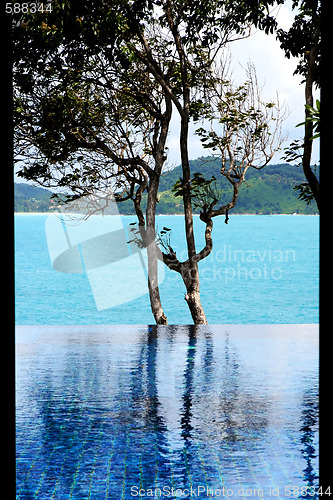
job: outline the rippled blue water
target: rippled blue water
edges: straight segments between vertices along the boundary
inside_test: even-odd
[[[227,226],[222,218],[214,219],[214,248],[212,254],[199,264],[201,280],[201,297],[209,324],[242,323],[318,323],[318,235],[319,218],[314,216],[231,216]],[[49,258],[45,232],[46,215],[15,214],[16,256],[16,324],[29,325],[76,324],[149,324],[154,323],[147,294],[133,301],[102,311],[97,311],[93,295],[86,275],[59,273],[53,269]],[[160,289],[164,309],[170,324],[188,324],[193,323],[184,297],[185,288],[179,275],[165,268],[166,275]],[[179,258],[186,258],[183,216],[159,216],[157,220],[160,230],[164,225],[172,229],[172,243]],[[195,231],[198,250],[202,247],[204,240],[204,224],[195,216]],[[135,217],[122,217],[125,225],[135,221]],[[130,275],[124,280],[123,287],[131,287]]]
[[[73,327],[17,327],[17,366],[17,500],[91,500],[145,498],[265,498],[320,498],[314,493],[318,485],[318,332],[316,326],[306,325],[187,326],[153,327],[117,326]]]

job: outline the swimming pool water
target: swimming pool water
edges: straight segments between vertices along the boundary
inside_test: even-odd
[[[235,325],[203,326],[56,326],[17,326],[16,348],[17,499],[62,500],[87,500],[147,498],[242,498],[246,497],[275,498],[320,498],[315,495],[301,496],[301,488],[311,494],[318,485],[318,325]]]

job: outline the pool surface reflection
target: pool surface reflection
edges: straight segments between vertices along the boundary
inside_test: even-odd
[[[275,498],[318,498],[313,493],[318,485],[318,325],[241,325],[137,327],[136,326],[80,326],[16,327],[16,353],[17,499],[61,500],[65,499],[82,500],[128,500],[134,498],[242,498],[246,497]]]

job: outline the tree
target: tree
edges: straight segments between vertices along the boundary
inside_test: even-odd
[[[220,215],[225,215],[225,224],[229,219],[229,211],[236,205],[240,187],[246,179],[246,173],[249,168],[262,169],[267,165],[281,145],[284,139],[281,135],[281,124],[284,118],[284,113],[278,102],[264,103],[261,98],[261,90],[258,84],[254,66],[249,64],[247,72],[247,80],[243,85],[237,86],[226,80],[223,72],[217,72],[214,79],[214,85],[211,89],[211,127],[209,131],[202,127],[195,132],[200,136],[204,147],[216,152],[221,161],[221,174],[233,187],[231,200],[225,200],[223,191],[216,186],[216,178],[205,179],[201,173],[195,173],[189,184],[190,193],[193,206],[200,209],[200,218],[205,224],[205,247],[193,256],[197,264],[211,253],[213,246],[212,232],[213,226],[213,218]],[[190,289],[192,266],[189,259],[184,262],[179,261],[171,245],[169,229],[165,227],[160,236],[161,243],[164,250],[163,257],[168,266],[182,275],[186,288]],[[184,186],[184,179],[180,179],[174,186],[173,192],[178,196],[183,196]]]
[[[121,51],[112,60],[113,64],[106,58],[108,46],[94,52],[89,41],[93,18],[81,19],[71,4],[54,5],[51,20],[40,15],[30,17],[16,26],[16,62],[14,74],[16,86],[15,115],[15,134],[17,158],[24,163],[19,175],[47,187],[70,190],[72,194],[69,201],[97,190],[108,193],[111,187],[116,191],[117,201],[132,199],[138,217],[140,232],[148,252],[148,282],[152,311],[157,323],[167,323],[162,309],[157,281],[157,257],[153,255],[154,245],[149,244],[155,239],[155,209],[159,179],[165,158],[165,146],[172,110],[170,98],[149,75],[140,61],[128,62]],[[74,33],[73,39],[65,43],[70,27],[87,22],[86,26]],[[140,205],[144,190],[148,191],[147,209],[145,218]],[[31,62],[24,52],[24,48],[31,45],[36,49]],[[64,5],[68,8],[65,17],[61,9]],[[83,48],[88,49],[85,56]]]
[[[277,37],[281,44],[281,48],[285,51],[286,57],[294,56],[300,58],[294,74],[303,75],[305,86],[305,121],[300,125],[304,125],[304,140],[300,146],[299,141],[294,141],[286,151],[285,159],[288,161],[301,161],[304,173],[308,183],[299,186],[301,199],[310,200],[314,198],[320,211],[320,186],[319,181],[311,167],[311,160],[313,140],[319,136],[314,133],[315,124],[319,117],[320,109],[317,103],[317,110],[314,109],[314,104],[313,91],[315,87],[320,87],[320,75],[319,71],[320,59],[321,37],[320,26],[321,4],[320,0],[293,0],[293,9],[299,8],[299,12],[295,17],[294,22],[288,32],[280,29],[277,32]]]
[[[170,268],[180,272],[187,291],[185,297],[195,324],[206,324],[207,320],[200,299],[198,263],[207,252],[206,248],[210,246],[212,221],[207,219],[205,234],[206,246],[203,250],[197,253],[194,236],[191,196],[191,176],[188,151],[188,142],[189,122],[191,118],[195,120],[209,115],[212,65],[220,49],[235,38],[248,36],[251,22],[269,32],[274,25],[274,20],[263,12],[272,2],[254,1],[250,7],[241,3],[235,7],[234,2],[226,0],[222,1],[196,2],[167,0],[160,2],[162,13],[160,18],[164,29],[168,30],[169,42],[174,48],[173,57],[177,71],[174,85],[170,87],[165,80],[152,49],[142,32],[140,36],[145,52],[140,57],[151,73],[169,95],[180,116],[180,149],[183,174],[180,192],[183,200],[188,258],[185,262],[179,263],[171,248],[170,254],[164,254],[164,260]]]
[[[252,24],[270,33],[276,24],[274,18],[266,13],[275,0],[253,0],[247,5],[227,0],[192,1],[168,0],[93,2],[83,1],[53,0],[52,11],[14,15],[14,74],[17,93],[15,112],[18,134],[19,159],[25,158],[25,165],[21,171],[23,177],[34,180],[45,186],[55,182],[58,187],[69,188],[77,196],[113,181],[135,204],[141,233],[146,247],[155,237],[155,210],[159,178],[165,158],[166,137],[173,107],[178,111],[180,122],[180,149],[183,173],[181,194],[183,198],[188,258],[181,270],[187,293],[186,298],[194,323],[207,323],[200,300],[198,262],[205,251],[196,252],[193,228],[191,179],[188,150],[189,121],[209,116],[211,91],[211,69],[217,54],[229,41],[248,34]],[[156,322],[165,322],[154,271],[157,265],[156,255],[151,255],[149,262],[153,269],[150,296]],[[145,226],[140,204],[142,193],[147,188],[148,196]],[[207,239],[210,231],[210,221],[206,228]]]

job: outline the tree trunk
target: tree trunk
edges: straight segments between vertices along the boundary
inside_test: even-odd
[[[306,121],[305,124],[304,149],[302,162],[304,174],[308,182],[316,202],[319,212],[320,210],[320,186],[317,178],[311,168],[312,146],[313,142],[312,138],[313,134],[313,125],[311,121]],[[305,84],[305,99],[306,105],[313,107],[313,85],[316,59],[318,48],[318,43],[319,31],[315,38],[316,38],[312,47],[309,53],[308,67]],[[310,112],[306,107],[305,115],[305,119],[310,118]]]
[[[157,196],[161,172],[165,157],[164,156],[165,147],[172,111],[171,99],[165,93],[165,99],[166,109],[161,122],[161,127],[159,133],[159,139],[155,141],[153,155],[154,153],[155,165],[154,172],[150,179],[147,199],[146,220],[146,241],[148,264],[148,285],[151,308],[156,324],[167,325],[167,318],[164,313],[159,292],[158,275],[158,254],[159,250],[155,242],[155,223]]]
[[[200,294],[198,264],[196,258],[196,251],[193,227],[193,215],[191,202],[190,183],[190,170],[187,145],[188,139],[188,119],[182,116],[181,123],[180,145],[183,175],[183,197],[185,221],[186,238],[188,253],[188,259],[184,265],[182,271],[182,276],[187,292],[185,299],[189,307],[194,324],[207,324],[207,320],[201,303]]]
[[[182,265],[182,276],[187,292],[185,299],[188,305],[194,324],[208,324],[207,319],[202,306],[200,298],[199,281],[199,275],[197,263],[195,263],[195,266],[191,265],[189,261],[185,261],[187,262]]]
[[[155,243],[155,225],[156,203],[159,182],[159,178],[156,174],[152,180],[151,178],[147,200],[146,221],[146,229],[145,242],[147,250],[148,266],[148,285],[151,308],[156,324],[167,324],[167,318],[164,314],[159,291],[158,276],[158,266],[157,247]]]
[[[164,313],[161,301],[157,279],[157,266],[158,264],[156,255],[148,254],[151,246],[147,249],[148,255],[148,285],[149,293],[151,308],[155,321],[157,325],[168,325],[167,318]],[[151,278],[151,276],[156,277],[156,280]]]

